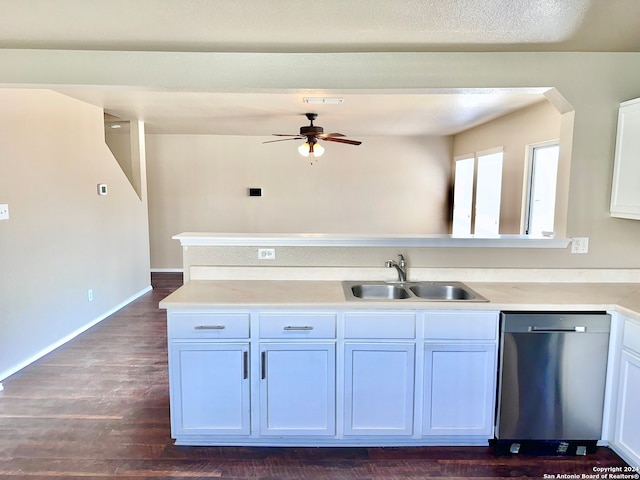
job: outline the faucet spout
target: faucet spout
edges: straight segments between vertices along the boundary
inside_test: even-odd
[[[392,267],[396,269],[398,274],[398,282],[402,283],[406,282],[407,278],[406,273],[406,267],[407,263],[403,255],[399,253],[399,263],[390,260],[385,263],[386,268],[392,268]]]

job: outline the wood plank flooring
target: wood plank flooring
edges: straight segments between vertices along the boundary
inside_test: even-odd
[[[584,457],[495,456],[489,447],[335,448],[279,448],[179,447],[174,445],[170,437],[165,312],[157,308],[158,302],[181,284],[182,274],[157,274],[152,275],[154,290],[57,350],[4,381],[5,390],[0,393],[0,479],[135,479],[314,480],[332,479],[393,480],[484,478],[551,478],[544,475],[592,474],[595,466],[622,466],[627,465],[609,449],[600,447],[595,454]]]

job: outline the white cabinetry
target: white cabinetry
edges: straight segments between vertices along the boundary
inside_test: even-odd
[[[482,435],[488,438],[492,437],[494,424],[498,313],[494,312],[444,312],[425,315],[423,435],[449,436],[474,435]]]
[[[619,108],[612,191],[610,212],[612,216],[640,220],[640,98],[622,103]]]
[[[238,314],[199,312],[180,313],[169,315],[169,351],[172,435],[176,437],[195,435],[248,435],[250,431],[249,318],[248,314]]]
[[[619,454],[630,464],[636,467],[640,467],[640,409],[638,401],[640,397],[640,324],[626,319],[624,330],[620,369],[620,375],[618,387],[618,396],[617,415],[615,429],[614,445]]]
[[[248,435],[250,431],[250,416],[248,364],[249,343],[208,345],[199,343],[176,343],[172,345],[171,351],[173,370],[172,384],[180,386],[172,390],[172,429],[174,436],[198,434],[221,435]]]
[[[275,313],[262,313],[259,320],[260,328],[260,434],[265,436],[274,435],[335,435],[336,413],[335,387],[336,383],[335,346],[335,334],[336,315],[332,313]],[[328,340],[323,342],[318,342],[319,338]]]
[[[344,435],[412,435],[414,420],[415,350],[415,313],[379,312],[367,312],[365,313],[346,313],[345,319],[344,369],[345,389],[345,412]]]
[[[321,343],[261,343],[261,350],[260,429],[260,435],[335,435],[335,344]]]
[[[498,312],[352,309],[333,311],[318,309],[212,310],[184,308],[168,310],[169,369],[172,435],[181,445],[284,445],[293,446],[486,444],[493,432]]]

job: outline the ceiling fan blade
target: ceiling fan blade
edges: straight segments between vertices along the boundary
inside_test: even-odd
[[[262,142],[263,144],[266,143],[271,143],[284,141],[295,140],[300,140],[305,138],[306,137],[295,136],[297,137],[279,139],[275,140],[266,141]]]
[[[319,140],[336,142],[353,145],[359,145],[363,142],[346,139],[344,134],[335,132],[331,133],[323,133],[323,128],[318,126],[314,126],[313,121],[317,118],[317,114],[313,113],[307,113],[306,115],[310,122],[310,126],[304,126],[300,128],[300,134],[272,134],[273,136],[284,137],[290,137],[275,140],[265,141],[261,143],[271,143],[289,140],[304,140],[313,145]]]
[[[352,140],[347,139],[330,137],[324,138],[320,137],[322,140],[327,141],[342,143],[353,145],[359,145],[363,142],[360,141]]]
[[[325,139],[331,137],[333,138],[338,137],[345,137],[345,135],[340,133],[327,133],[325,134],[319,134],[315,136],[318,138]]]

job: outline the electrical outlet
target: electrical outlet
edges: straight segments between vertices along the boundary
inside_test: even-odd
[[[8,220],[9,218],[9,209],[8,204],[0,204],[0,220]]]
[[[573,237],[571,244],[571,253],[578,254],[584,254],[588,253],[589,243],[589,237]]]
[[[93,293],[92,289],[89,289],[87,292],[87,299],[90,303],[93,299]]]
[[[275,252],[275,248],[259,248],[258,251],[258,259],[261,260],[275,260],[276,256]]]

